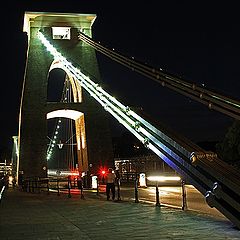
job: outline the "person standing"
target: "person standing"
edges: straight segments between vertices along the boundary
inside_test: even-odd
[[[109,167],[108,172],[106,176],[106,190],[107,200],[111,199],[110,198],[110,190],[112,195],[112,200],[116,199],[115,198],[115,183],[116,177],[115,173],[114,173],[112,168],[110,168]]]

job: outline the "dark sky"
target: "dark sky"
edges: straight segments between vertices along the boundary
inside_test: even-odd
[[[90,1],[69,1],[39,1],[9,1],[2,11],[1,58],[1,118],[0,145],[1,149],[11,146],[13,135],[17,135],[20,100],[24,70],[25,52],[25,40],[22,28],[24,11],[94,13],[98,15],[93,27],[93,39],[100,41],[104,46],[116,49],[127,56],[132,56],[157,68],[161,68],[178,75],[191,82],[202,84],[209,88],[229,96],[239,99],[240,83],[239,79],[240,71],[239,63],[240,51],[239,19],[236,11],[237,7],[229,0],[227,6],[216,1],[189,1]],[[155,83],[110,61],[104,57],[98,55],[102,79],[110,92],[129,106],[139,106],[152,116],[195,142],[221,139],[232,122],[231,118],[210,110],[206,107],[195,102],[170,90],[163,88]]]

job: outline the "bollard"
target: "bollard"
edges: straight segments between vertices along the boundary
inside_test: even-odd
[[[117,191],[118,199],[116,200],[120,201],[121,200],[120,193],[120,179],[121,178],[117,179]]]
[[[80,190],[81,198],[81,199],[85,199],[83,193],[83,188],[82,186]]]
[[[37,190],[40,195],[41,192],[41,183],[39,177],[36,183]]]
[[[68,198],[71,198],[71,189],[70,191],[71,187],[71,180],[69,176],[68,178]]]
[[[83,190],[83,183],[82,178],[79,177],[77,180],[77,187],[79,190],[80,191],[80,195],[81,199],[84,199]]]
[[[60,196],[59,181],[59,179],[57,179],[57,186],[58,196]]]
[[[99,194],[99,180],[97,176],[97,197]]]
[[[31,192],[31,183],[29,179],[28,182],[28,192]]]
[[[139,203],[138,192],[138,179],[136,174],[135,183],[135,203]]]
[[[186,210],[187,208],[186,194],[185,181],[183,180],[181,181],[182,193],[182,210]]]
[[[159,191],[158,185],[158,181],[156,181],[156,206],[161,206],[160,202]]]
[[[34,193],[34,185],[35,181],[33,180],[31,180],[31,193]]]
[[[33,191],[34,193],[37,189],[37,179],[34,179],[34,184]]]
[[[35,193],[36,187],[36,179],[34,179],[33,182],[32,186],[33,188],[33,193]]]
[[[49,195],[50,194],[49,187],[49,178],[47,181],[47,194]]]

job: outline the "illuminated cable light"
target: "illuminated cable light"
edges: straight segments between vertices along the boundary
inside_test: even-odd
[[[131,115],[129,114],[130,108],[128,106],[126,106],[125,111],[127,115]]]
[[[149,148],[149,139],[148,138],[144,138],[144,139],[143,143],[146,148]]]
[[[134,123],[134,127],[136,131],[139,131],[140,123],[141,122],[137,121]]]
[[[152,136],[149,132],[144,129],[144,127],[153,128],[153,126],[147,122],[131,110],[129,111],[130,117],[126,115],[125,110],[126,112],[126,107],[109,94],[103,90],[99,85],[91,81],[89,77],[80,72],[80,70],[74,67],[70,64],[66,64],[67,60],[64,58],[62,58],[63,64],[68,68],[71,73],[75,75],[75,76],[81,84],[99,103],[123,125],[131,132],[142,142],[146,145],[144,146],[151,148],[155,152],[162,155],[160,151],[156,149],[153,145],[149,143],[149,135]],[[144,124],[141,128],[143,130],[139,133],[134,129],[136,120]],[[53,51],[57,55],[61,55],[57,51]],[[130,116],[132,117],[136,119],[135,120],[131,119]],[[146,134],[148,135],[143,135]]]
[[[86,80],[93,85],[89,85],[89,88],[92,88],[94,86],[100,91],[108,96],[112,100],[119,105],[121,106],[119,107],[126,108],[125,106],[118,102],[115,98],[108,94],[100,87],[95,83],[91,81],[89,77],[84,75],[77,69],[77,72],[76,69],[77,68],[72,67],[72,65],[67,63],[67,60],[65,58],[61,58],[61,61],[64,61],[64,63],[68,69],[69,66],[71,66],[71,68],[72,72],[76,72],[78,73],[82,76],[84,76],[84,79],[81,78],[81,80]],[[109,111],[108,110],[109,106],[105,104],[101,104],[104,106],[105,110]],[[60,55],[57,51],[53,51],[51,52],[57,54],[55,55]],[[97,96],[95,95],[91,92],[89,93],[93,96]],[[121,114],[123,113],[121,111],[117,111]],[[49,46],[50,44],[51,43],[46,44]],[[51,50],[53,49],[51,48],[50,48]],[[100,97],[103,98],[103,96]],[[132,123],[133,125],[133,120]],[[116,108],[115,109],[116,111]]]
[[[142,136],[137,132],[125,121],[121,118],[118,116],[120,115],[118,115],[110,109],[109,110],[109,111],[114,118],[118,120],[120,124],[121,124],[125,127],[142,142],[144,141],[144,137]]]
[[[182,158],[174,152],[168,147],[161,142],[160,140],[155,137],[145,129],[141,127],[140,126],[139,132],[143,133],[146,138],[147,139],[151,140],[151,142],[157,146],[165,152],[176,159],[182,161]],[[148,149],[150,144],[150,142],[147,142],[149,143],[149,145],[147,145]]]
[[[145,126],[154,133],[161,138],[168,142],[173,142],[174,147],[182,152],[185,156],[189,158],[191,153],[191,152],[186,151],[184,148],[175,141],[162,132],[158,129],[156,128],[144,119],[142,118],[133,111],[129,111],[129,113],[132,117],[136,118],[141,124]],[[142,128],[142,132],[143,130],[145,135],[146,134],[148,137],[153,136],[147,132],[146,133],[146,129]],[[158,144],[160,144],[160,141],[159,141],[155,138],[151,140],[159,142]],[[170,151],[169,149],[168,151]]]

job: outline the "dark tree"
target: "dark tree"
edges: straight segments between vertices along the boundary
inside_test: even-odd
[[[113,138],[114,152],[114,156],[117,157],[135,157],[139,156],[148,155],[150,151],[149,149],[145,148],[143,144],[134,136],[131,133],[127,132],[123,132],[121,136]]]
[[[216,146],[217,153],[221,159],[228,163],[233,165],[240,166],[240,121],[235,120],[233,123],[228,129],[224,138],[223,141],[219,142]]]

